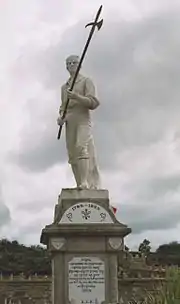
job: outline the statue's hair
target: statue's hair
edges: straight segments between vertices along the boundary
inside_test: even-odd
[[[79,56],[77,55],[71,55],[66,58],[66,62],[73,57],[74,58],[78,60],[79,62]]]

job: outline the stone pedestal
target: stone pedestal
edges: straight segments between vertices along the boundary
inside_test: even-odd
[[[41,243],[45,244],[51,253],[52,259],[52,304],[90,304],[113,303],[118,303],[118,279],[117,275],[118,267],[118,254],[124,247],[124,237],[130,233],[131,229],[117,220],[109,205],[109,195],[107,190],[87,190],[63,189],[55,207],[54,221],[52,225],[48,225],[42,230],[41,239]]]

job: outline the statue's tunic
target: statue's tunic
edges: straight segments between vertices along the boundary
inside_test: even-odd
[[[89,175],[88,182],[90,188],[98,187],[99,181],[99,174],[96,162],[95,150],[93,138],[91,131],[91,118],[90,111],[95,109],[99,106],[99,102],[95,95],[95,88],[93,83],[90,79],[83,76],[79,75],[72,90],[80,95],[88,98],[86,102],[84,101],[80,102],[74,99],[70,99],[67,112],[66,131],[66,145],[68,153],[69,159],[69,164],[76,164],[79,159],[89,159]],[[64,110],[67,99],[67,89],[70,88],[71,82],[71,78],[61,88],[61,101],[60,112],[61,117]]]

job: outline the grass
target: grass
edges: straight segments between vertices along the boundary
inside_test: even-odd
[[[166,281],[166,283],[162,286],[161,287],[156,296],[150,300],[148,304],[180,304],[180,269],[176,267],[172,267],[167,270]]]
[[[143,302],[141,301],[135,301],[132,303],[137,304],[180,304],[180,269],[176,267],[172,267],[168,269],[166,279],[166,283],[165,283],[152,293],[153,292],[147,292],[146,297]]]

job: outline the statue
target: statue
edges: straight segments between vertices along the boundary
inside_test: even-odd
[[[61,87],[61,105],[59,111],[60,115],[57,120],[58,125],[61,126],[65,123],[66,129],[66,144],[69,160],[78,189],[99,189],[99,174],[97,166],[94,143],[91,128],[91,111],[96,109],[99,105],[99,101],[95,94],[95,88],[93,82],[89,78],[79,74],[77,75],[73,90],[70,89],[79,61],[79,57],[75,55],[71,55],[66,60],[66,67],[70,75],[69,80]],[[65,118],[63,118],[63,114],[67,100],[69,100],[69,102]]]
[[[66,127],[66,145],[70,164],[76,181],[77,187],[79,190],[86,189],[97,189],[99,186],[99,174],[96,162],[95,150],[93,138],[91,131],[91,124],[90,111],[96,109],[99,105],[99,101],[95,95],[95,90],[93,82],[90,79],[79,74],[82,64],[84,58],[89,45],[96,27],[99,31],[102,26],[104,19],[98,20],[103,6],[101,5],[96,15],[94,22],[89,23],[85,26],[92,26],[90,33],[80,59],[77,55],[70,55],[66,60],[66,67],[70,75],[69,80],[61,87],[61,104],[59,112],[60,116],[58,117],[57,122],[60,127],[59,128],[57,139],[60,139],[63,124],[65,123]]]

